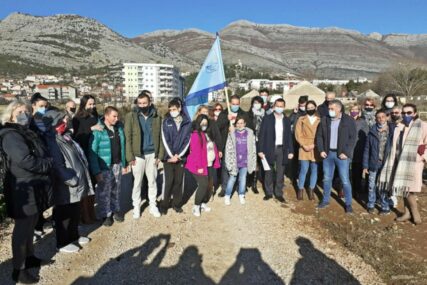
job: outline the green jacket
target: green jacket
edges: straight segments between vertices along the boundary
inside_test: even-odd
[[[104,131],[93,131],[90,137],[89,147],[90,146],[88,158],[90,169],[92,175],[97,175],[104,170],[108,170],[111,165],[111,144],[109,136],[105,126],[103,120],[100,124],[104,125]],[[126,166],[125,153],[125,137],[122,123],[118,122],[115,129],[119,131],[120,138],[121,152],[121,163],[124,168]]]
[[[125,120],[125,129],[124,129],[126,140],[126,159],[128,163],[136,159],[134,157],[142,157],[141,149],[142,139],[143,134],[142,134],[137,111],[133,110],[126,115]],[[155,109],[154,110],[152,121],[152,137],[155,150],[154,152],[155,158],[163,157],[164,151],[163,145],[161,142],[161,129],[162,119]]]

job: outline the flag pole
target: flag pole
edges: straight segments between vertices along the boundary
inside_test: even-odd
[[[231,111],[230,106],[228,93],[228,89],[226,86],[224,89],[226,97],[226,102],[229,115]]]

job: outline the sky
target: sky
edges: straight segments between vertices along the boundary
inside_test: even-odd
[[[427,34],[427,0],[360,0],[356,1],[336,0],[262,0],[258,1],[246,0],[217,0],[213,1],[199,0],[194,1],[184,0],[179,1],[167,0],[51,0],[0,0],[0,19],[4,18],[11,13],[16,12],[26,13],[39,16],[45,16],[57,14],[75,14],[96,19],[117,32],[127,37],[134,37],[141,34],[162,29],[179,29],[196,28],[210,32],[219,31],[233,21],[243,19],[258,23],[269,24],[287,24],[308,27],[337,27],[359,31],[365,34],[376,32],[383,34],[397,33],[420,34]]]

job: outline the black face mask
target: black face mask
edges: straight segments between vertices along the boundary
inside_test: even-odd
[[[75,108],[70,108],[70,112],[75,113],[76,112],[76,108],[74,107]]]
[[[146,106],[144,107],[139,107],[140,112],[144,113],[142,114],[147,114],[149,111],[150,110],[150,106]]]
[[[391,117],[392,121],[396,122],[397,121],[401,119],[402,118],[398,115],[391,115]]]
[[[365,107],[365,111],[367,112],[371,112],[375,109],[372,107]]]
[[[311,116],[315,114],[316,110],[314,109],[312,110],[306,110],[306,113]]]

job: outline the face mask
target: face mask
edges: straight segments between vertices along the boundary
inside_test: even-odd
[[[178,117],[179,113],[180,115],[179,111],[171,111],[170,114],[172,118],[174,118]]]
[[[257,111],[261,109],[261,107],[262,107],[260,103],[255,103],[253,106],[254,110],[258,110]]]
[[[203,132],[207,132],[206,131],[208,127],[209,126],[204,125],[202,127],[201,125],[201,129]]]
[[[412,116],[404,115],[402,119],[402,120],[405,125],[409,125],[413,119],[413,118]]]
[[[261,96],[265,104],[266,102],[267,104],[268,96]]]
[[[308,110],[306,111],[309,116],[313,116],[315,114],[316,110],[314,109],[312,110]]]
[[[300,107],[299,106],[299,110],[303,112],[307,111],[306,110],[306,107],[304,106]]]
[[[380,129],[381,129],[387,124],[383,124],[377,123],[377,127]]]
[[[46,112],[46,108],[45,107],[41,107],[37,109],[37,113],[42,114],[40,115],[44,115]]]
[[[329,115],[331,118],[335,118],[336,116],[336,112],[333,110],[329,110]]]
[[[64,133],[65,133],[67,126],[68,125],[64,122],[63,122],[59,124],[55,129],[56,132],[61,135]]]
[[[284,109],[280,107],[275,107],[274,109],[275,113],[280,114],[282,114],[284,111]]]
[[[139,107],[139,110],[144,114],[148,113],[150,106],[147,106],[143,107]]]
[[[75,113],[76,112],[76,108],[70,108],[70,112]]]
[[[350,115],[353,117],[355,117],[359,115],[359,112],[353,112],[355,111],[351,112],[350,111]]]
[[[93,115],[96,114],[96,107],[88,109],[86,109],[89,113]]]
[[[386,102],[385,104],[386,108],[390,109],[394,107],[395,103],[393,102]]]
[[[368,113],[373,111],[375,109],[372,107],[365,107],[365,111],[368,112]]]
[[[214,115],[218,117],[220,115],[221,111],[214,111]]]
[[[400,116],[398,115],[391,115],[391,119],[396,122],[396,121],[400,120]]]
[[[19,125],[25,126],[28,126],[30,121],[30,115],[26,113],[22,113],[18,115],[17,114],[16,121]]]
[[[237,113],[239,110],[240,106],[238,105],[231,105],[231,107],[230,108],[233,113]]]

